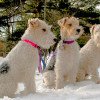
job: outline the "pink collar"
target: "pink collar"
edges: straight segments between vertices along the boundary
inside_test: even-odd
[[[39,46],[35,43],[27,39],[22,39],[22,41],[32,46],[33,47],[34,47],[40,50],[40,46]]]
[[[75,40],[63,40],[63,43],[66,44],[71,44],[75,42]]]
[[[22,39],[22,41],[32,46],[33,47],[37,48],[38,49],[39,57],[39,64],[38,68],[39,72],[42,72],[42,65],[41,64],[42,56],[41,51],[42,53],[40,46],[39,46],[35,43],[27,39]]]

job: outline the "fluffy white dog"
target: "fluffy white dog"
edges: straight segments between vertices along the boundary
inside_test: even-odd
[[[0,97],[6,96],[13,97],[16,95],[14,94],[16,91],[18,83],[20,82],[24,83],[25,87],[25,90],[21,92],[22,95],[26,95],[30,93],[35,93],[36,89],[35,80],[35,71],[39,64],[39,48],[48,48],[52,45],[54,44],[54,38],[55,38],[52,32],[51,31],[50,26],[43,21],[38,19],[39,18],[34,18],[36,19],[32,19],[28,20],[28,27],[21,39],[23,39],[22,40],[18,42],[18,43],[0,63]]]
[[[59,89],[60,89],[64,87],[65,85],[70,83],[74,83],[76,82],[76,78],[78,70],[79,64],[79,46],[77,42],[75,40],[79,38],[82,35],[83,31],[81,26],[79,26],[79,20],[74,17],[69,17],[71,18],[65,17],[58,21],[58,23],[61,29],[60,32],[61,30],[60,34],[61,36],[61,40],[58,45],[57,49],[57,53],[55,66],[56,80],[56,87],[54,88]]]
[[[99,75],[98,68],[100,65],[100,24],[96,25],[93,25],[90,30],[91,34],[91,38],[83,48],[81,48],[80,53],[80,62],[79,66],[80,64],[79,71],[77,77],[77,81],[81,81],[85,80],[87,76],[91,76],[91,80],[92,80],[97,83],[100,81]]]

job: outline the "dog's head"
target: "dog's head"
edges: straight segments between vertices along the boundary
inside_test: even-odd
[[[93,25],[90,29],[91,37],[97,45],[98,46],[100,47],[100,24],[96,24],[98,25]]]
[[[66,38],[72,39],[76,39],[80,37],[82,35],[83,31],[82,27],[79,25],[79,20],[77,18],[73,17],[65,17],[63,18],[59,20],[58,19],[58,23],[61,29],[60,28],[61,34],[61,38],[64,39],[68,39]]]
[[[54,44],[55,42],[54,41],[55,37],[51,30],[51,26],[49,25],[44,21],[37,18],[33,19],[29,19],[28,22],[28,28],[26,32],[27,35],[29,35],[31,40],[34,39],[32,40],[40,46],[44,48],[48,48]]]

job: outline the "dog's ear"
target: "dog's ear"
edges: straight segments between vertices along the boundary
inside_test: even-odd
[[[28,26],[31,27],[35,28],[39,26],[39,19],[37,18],[33,19],[29,19],[28,22]]]
[[[59,20],[58,21],[58,25],[61,26],[65,25],[65,24],[67,21],[68,17],[64,17],[66,18],[63,18]]]
[[[70,20],[73,20],[71,21],[77,25],[79,25],[79,19],[72,16],[71,18],[70,16]]]

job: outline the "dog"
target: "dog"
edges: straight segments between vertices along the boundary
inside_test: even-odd
[[[65,17],[58,21],[59,27],[60,25],[60,29],[61,33],[60,31],[61,38],[60,42],[58,44],[56,52],[56,57],[52,56],[50,61],[48,65],[49,65],[46,71],[44,72],[43,77],[44,83],[47,87],[51,88],[52,87],[58,89],[63,88],[66,84],[71,83],[75,83],[78,69],[79,61],[79,46],[77,42],[75,40],[79,38],[83,33],[83,29],[80,25],[79,27],[79,21],[74,17],[69,17],[71,18]]]
[[[51,26],[46,23],[43,21],[37,18],[33,18],[28,20],[28,27],[25,32],[23,36],[21,37],[21,41],[18,42],[18,43],[9,53],[0,63],[0,97],[7,96],[11,97],[15,97],[16,96],[15,91],[16,93],[17,86],[19,82],[24,83],[25,87],[25,90],[20,93],[20,95],[25,96],[23,95],[28,95],[30,93],[34,93],[36,92],[35,77],[35,71],[36,69],[39,65],[39,52],[41,48],[43,48],[47,49],[55,43],[54,41],[55,37],[52,32],[51,30]]]
[[[91,38],[86,44],[82,49],[81,47],[80,54],[80,59],[79,70],[77,76],[77,81],[82,81],[88,78],[88,76],[92,76],[91,77],[90,79],[95,82],[98,83],[100,83],[100,81],[98,69],[100,65],[100,24],[96,24],[98,25],[94,25],[90,28]]]
[[[75,83],[76,82],[76,78],[78,70],[79,64],[79,46],[77,42],[75,40],[79,38],[83,33],[83,29],[82,28],[79,24],[79,20],[77,18],[73,17],[66,17],[61,19],[58,21],[59,27],[60,25],[60,30],[61,40],[58,44],[57,50],[56,61],[55,66],[56,82],[55,88],[58,89],[64,88],[64,86],[71,83]]]

